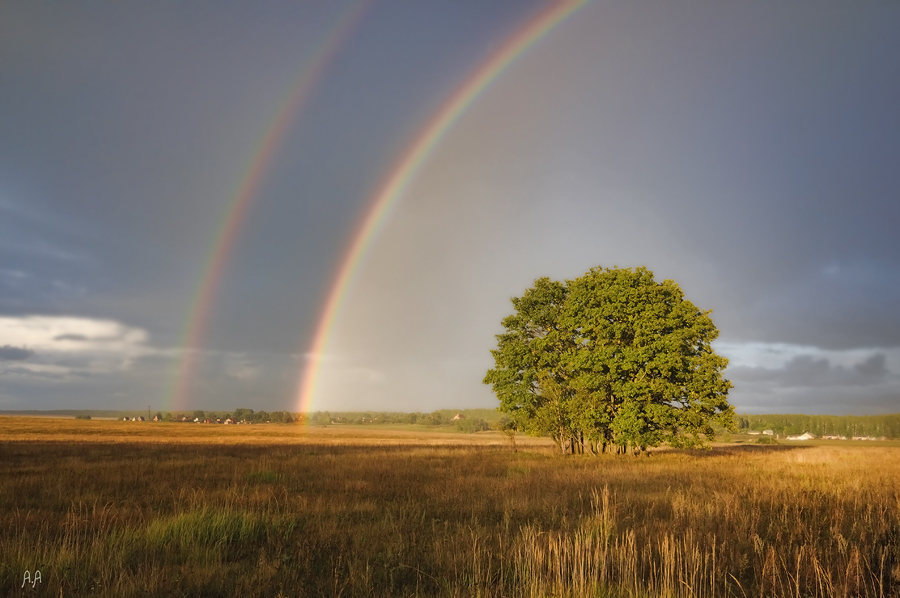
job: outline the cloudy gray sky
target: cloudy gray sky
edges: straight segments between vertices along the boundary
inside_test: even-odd
[[[711,309],[721,335],[716,348],[731,359],[732,402],[742,412],[877,413],[900,411],[900,114],[900,4],[883,2],[609,2],[593,0],[530,47],[477,97],[426,159],[364,255],[328,339],[312,409],[419,410],[497,405],[488,387],[481,384],[510,297],[520,295],[536,277],[575,278],[593,266],[648,266],[659,279],[673,278],[697,306]],[[337,270],[379,187],[446,99],[548,3],[537,1],[453,2],[254,2],[61,3],[0,1],[0,409],[109,408],[229,408],[294,409],[317,326]],[[310,65],[321,67],[299,109],[279,128],[282,136],[246,206],[195,346],[184,347],[193,305],[224,218],[274,118]],[[187,354],[195,365],[182,405],[173,405],[172,389]],[[348,12],[359,15],[325,60],[322,49],[328,33]]]

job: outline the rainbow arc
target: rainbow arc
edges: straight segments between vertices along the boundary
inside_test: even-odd
[[[511,35],[459,85],[416,136],[388,174],[370,201],[364,219],[348,248],[330,287],[298,385],[295,410],[309,411],[314,400],[324,354],[344,301],[368,250],[390,213],[428,157],[454,124],[487,87],[536,42],[586,4],[590,0],[558,0],[550,3]],[[206,336],[210,314],[226,265],[250,206],[257,194],[274,156],[281,147],[291,126],[330,64],[356,28],[369,5],[369,0],[359,0],[351,4],[335,18],[332,27],[326,31],[311,58],[302,66],[296,81],[263,133],[224,211],[211,244],[204,271],[194,293],[181,343],[183,354],[167,388],[164,407],[169,410],[184,409],[193,385],[202,343]]]
[[[586,4],[590,0],[564,0],[550,4],[516,31],[466,78],[434,114],[402,155],[370,202],[367,213],[347,251],[333,282],[318,323],[311,348],[306,357],[306,364],[299,383],[295,411],[307,412],[312,410],[323,361],[334,326],[340,314],[342,306],[370,246],[392,210],[428,157],[454,124],[487,87],[536,42]]]
[[[238,184],[223,213],[210,247],[203,274],[194,293],[181,342],[182,356],[167,389],[164,407],[169,410],[184,409],[192,388],[203,341],[206,337],[210,314],[226,265],[250,206],[257,194],[272,162],[273,157],[282,146],[292,124],[302,110],[317,84],[364,15],[369,4],[368,0],[358,0],[349,5],[334,18],[331,27],[324,31],[310,59],[304,62],[295,81],[262,134],[250,161],[238,179]]]

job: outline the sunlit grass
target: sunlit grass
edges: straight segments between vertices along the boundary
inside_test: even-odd
[[[508,444],[507,439],[499,432],[460,433],[451,425],[440,427],[415,425],[389,424],[309,426],[301,424],[273,424],[231,425],[178,422],[138,422],[111,420],[77,420],[73,418],[0,416],[0,439],[30,441],[34,440],[80,442],[125,442],[168,443],[175,441],[186,443],[210,443],[214,444],[291,442],[320,444],[354,442],[376,445],[391,444]],[[521,438],[518,442],[531,445],[548,445],[549,441],[543,439]]]
[[[900,448],[867,446],[732,446],[697,452],[661,451],[650,457],[560,457],[544,444],[521,445],[516,453],[498,436],[379,432],[302,431],[292,426],[271,426],[274,431],[206,426],[221,434],[195,440],[201,425],[119,422],[28,420],[19,427],[0,417],[0,530],[0,595],[130,596],[208,595],[215,596],[896,596],[900,591]],[[155,436],[122,440],[114,424],[133,427],[155,428]],[[21,588],[23,572],[41,570],[39,590]],[[96,433],[69,442],[88,423]]]

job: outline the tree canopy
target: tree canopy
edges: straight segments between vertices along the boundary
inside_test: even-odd
[[[732,384],[722,376],[728,360],[715,354],[710,343],[719,335],[707,311],[702,311],[684,298],[682,290],[672,279],[657,283],[648,268],[595,268],[578,278],[561,282],[540,278],[520,297],[511,299],[515,312],[501,321],[505,331],[497,336],[498,346],[492,352],[496,365],[485,377],[500,401],[500,409],[512,418],[519,429],[529,434],[552,437],[562,452],[641,451],[664,442],[677,446],[702,446],[703,438],[714,439],[713,422],[731,429],[734,425],[734,412],[726,397]]]

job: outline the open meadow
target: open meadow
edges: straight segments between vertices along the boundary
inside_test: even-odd
[[[273,425],[236,426],[12,417],[0,418],[0,596],[594,596],[887,597],[900,595],[900,447],[889,443],[721,444],[704,451],[657,450],[648,457],[559,456],[549,440],[517,438],[516,451],[500,432],[466,434],[397,428]]]

